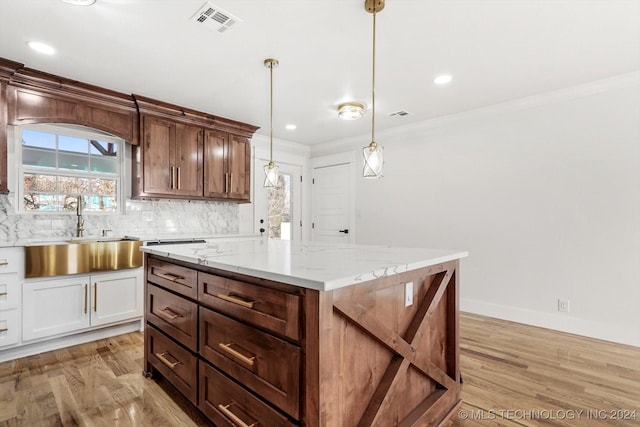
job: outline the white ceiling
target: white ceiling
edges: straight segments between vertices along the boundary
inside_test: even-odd
[[[371,104],[371,48],[372,16],[364,11],[363,0],[213,0],[216,5],[244,21],[224,34],[213,32],[189,20],[206,0],[99,0],[91,7],[78,7],[55,0],[0,0],[0,57],[23,62],[26,66],[126,93],[134,93],[260,126],[258,133],[269,135],[269,71],[263,65],[264,58],[273,57],[281,61],[274,73],[274,136],[309,145],[370,133],[371,111],[361,120],[349,122],[337,119],[336,106],[347,99]],[[376,130],[380,130],[622,74],[640,69],[640,0],[387,0],[386,8],[377,16]],[[31,40],[45,41],[58,51],[51,57],[30,50],[25,43]],[[433,78],[442,73],[453,74],[453,82],[443,87],[433,85]],[[410,112],[406,117],[388,117],[389,113],[399,110]],[[296,123],[297,131],[284,130],[286,123]]]

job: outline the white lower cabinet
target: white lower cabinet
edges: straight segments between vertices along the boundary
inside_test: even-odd
[[[15,309],[11,310],[6,310],[0,311],[0,347],[16,344],[19,342],[20,321],[19,310]]]
[[[22,340],[26,341],[67,334],[76,331],[141,317],[143,312],[143,275],[142,268],[108,273],[101,273],[44,280],[26,281],[23,286],[23,329]]]
[[[21,323],[20,322],[21,318],[20,314],[21,306],[20,294],[21,284],[24,277],[23,269],[24,261],[24,249],[21,247],[2,247],[0,250],[0,349],[8,346],[12,346],[20,342]]]

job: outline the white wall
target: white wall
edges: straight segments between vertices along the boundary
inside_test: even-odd
[[[386,147],[383,180],[355,180],[357,243],[466,249],[471,255],[461,263],[461,306],[464,310],[633,345],[640,346],[640,72],[514,102],[442,120],[382,134],[377,141]],[[557,312],[557,298],[570,299],[570,314]]]

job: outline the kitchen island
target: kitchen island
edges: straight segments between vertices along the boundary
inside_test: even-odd
[[[468,254],[462,251],[281,241],[258,238],[218,240],[197,244],[142,247],[145,254],[146,303],[145,374],[161,374],[218,426],[235,425],[351,427],[355,426],[420,426],[441,424],[460,403],[458,325],[458,292],[459,260]]]

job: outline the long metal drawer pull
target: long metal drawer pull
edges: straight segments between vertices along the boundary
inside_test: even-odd
[[[159,310],[159,311],[164,313],[165,316],[171,320],[173,320],[179,317],[181,317],[183,316],[175,312],[168,307],[166,307]]]
[[[259,425],[259,422],[255,422],[251,424],[247,424],[239,418],[239,417],[232,413],[229,407],[233,406],[233,403],[225,405],[221,404],[218,405],[218,409],[235,424],[241,427],[255,427]]]
[[[166,355],[171,354],[168,352],[165,352],[161,353],[155,353],[155,356],[164,364],[170,368],[173,369],[178,365],[182,363],[183,362],[178,361],[174,362],[169,361],[166,357]]]
[[[94,282],[94,289],[93,287],[94,295],[94,300],[93,311],[96,312],[97,312],[97,283]]]
[[[8,266],[9,264],[9,262],[7,261],[1,261],[0,264],[0,266]]]
[[[84,286],[84,313],[87,314],[87,308],[88,290],[88,286],[86,283]]]
[[[4,332],[8,331],[8,328],[0,328],[0,332]]]
[[[0,296],[5,296],[9,294],[6,292],[0,292]]]
[[[231,348],[232,344],[234,343],[223,344],[225,343],[219,343],[219,348],[220,348],[234,357],[250,366],[253,366],[254,364],[255,357],[248,357]]]
[[[218,298],[219,298],[232,303],[248,308],[252,309],[254,306],[254,301],[247,301],[239,298],[232,295],[222,294],[217,294]]]
[[[186,278],[168,273],[153,273],[157,276],[173,282],[175,282],[179,280],[183,280]]]

